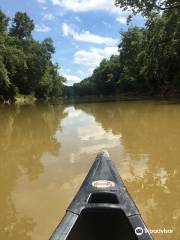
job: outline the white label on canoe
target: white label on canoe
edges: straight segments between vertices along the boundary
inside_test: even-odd
[[[98,181],[93,181],[92,184],[93,187],[100,188],[110,188],[115,186],[115,183],[113,181],[105,180],[96,180]]]

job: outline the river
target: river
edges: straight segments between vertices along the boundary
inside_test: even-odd
[[[180,199],[180,103],[175,102],[155,101],[123,101],[121,102],[87,103],[64,105],[37,104],[32,106],[0,106],[0,228],[0,240],[47,240],[64,214],[65,210],[75,194],[91,165],[97,153],[104,149],[108,151],[135,202],[140,210],[149,229],[173,229],[173,234],[152,234],[156,240],[180,240],[180,207],[179,203]]]

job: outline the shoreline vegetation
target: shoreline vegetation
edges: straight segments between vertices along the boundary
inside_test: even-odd
[[[51,98],[44,100],[46,99],[38,99],[36,98],[32,95],[20,95],[22,96],[17,96],[13,102],[8,101],[0,102],[0,105],[32,105],[42,103],[55,104],[69,104],[88,103],[94,103],[109,102],[128,101],[160,101],[177,102],[175,103],[180,102],[180,97],[179,95],[175,96],[146,96],[140,95],[142,96],[136,95],[122,95],[102,96],[85,96],[81,97],[77,96],[67,97]]]
[[[52,55],[56,52],[51,38],[47,38],[40,42],[36,40],[31,36],[35,26],[33,20],[25,13],[17,12],[9,25],[9,19],[0,9],[0,102],[9,104],[15,102],[19,104],[33,103],[36,101],[95,101],[116,100],[165,99],[175,99],[180,98],[180,7],[177,0],[170,1],[165,0],[162,5],[157,5],[156,0],[149,4],[149,1],[132,0],[116,0],[114,4],[124,10],[130,7],[133,15],[128,16],[127,22],[131,23],[131,18],[136,14],[140,14],[145,17],[145,22],[143,27],[139,27],[128,24],[128,30],[120,33],[119,55],[112,55],[110,59],[103,59],[100,64],[93,72],[91,76],[72,86],[65,86],[66,79],[60,75],[59,65],[52,62]]]
[[[59,74],[59,67],[57,63],[53,63],[52,55],[56,52],[51,38],[46,38],[40,42],[34,39],[32,35],[35,25],[32,19],[25,13],[21,12],[17,12],[12,20],[10,26],[9,23],[10,19],[0,10],[0,101],[11,103],[16,100],[21,102],[36,98],[37,99],[45,99],[53,97],[58,97],[62,95],[63,83],[67,80]]]

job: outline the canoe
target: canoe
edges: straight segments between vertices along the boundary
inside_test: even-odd
[[[107,152],[103,152],[98,154],[88,174],[74,199],[68,208],[64,217],[50,238],[50,240],[148,240],[153,239],[147,229],[138,209],[133,201],[124,184],[121,178],[118,174]]]

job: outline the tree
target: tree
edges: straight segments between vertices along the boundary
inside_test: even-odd
[[[3,100],[7,101],[8,100],[14,101],[14,98],[18,90],[17,89],[15,85],[11,83],[9,78],[7,70],[2,60],[2,57],[0,57],[0,96],[1,96]]]
[[[121,33],[122,37],[122,41],[119,45],[120,58],[120,62],[122,71],[120,81],[120,86],[121,90],[125,91],[129,91],[142,92],[146,91],[146,84],[141,73],[141,67],[142,69],[144,58],[143,60],[144,54],[145,34],[145,30],[142,28],[136,27],[132,27],[134,28],[129,28],[127,32]]]
[[[7,32],[7,28],[9,20],[8,16],[7,18],[6,16],[0,9],[0,34],[3,34]]]
[[[113,55],[109,60],[105,59],[104,58],[100,64],[100,66],[95,69],[91,77],[85,79],[79,83],[74,84],[73,89],[74,89],[73,94],[76,95],[82,96],[86,95],[90,96],[91,95],[111,95],[117,92],[118,90],[119,79],[121,71],[119,61],[119,56]]]
[[[53,45],[53,40],[51,38],[48,38],[44,39],[41,45],[42,45],[42,50],[43,48],[44,52],[48,59],[50,59],[53,53],[54,55],[55,51],[55,47]]]
[[[36,41],[31,35],[31,33],[34,28],[34,23],[26,13],[17,12],[14,17],[10,32],[6,32],[7,28],[8,19],[4,13],[0,12],[0,25],[2,32],[0,35],[0,99],[9,99],[14,100],[17,93],[26,95],[31,94],[36,94],[37,97],[41,98],[54,97],[58,97],[62,95],[63,86],[64,78],[60,76],[58,70],[58,66],[51,61],[52,55],[55,51],[53,44],[52,38],[47,38],[40,42]]]
[[[6,68],[2,60],[2,57],[0,57],[0,95],[3,95],[4,88],[5,89],[7,90],[9,88],[10,82],[8,75],[7,69]]]
[[[14,17],[12,27],[10,29],[10,34],[17,37],[21,40],[26,40],[30,38],[31,37],[31,33],[34,29],[34,23],[32,19],[25,13],[19,12],[17,12]]]
[[[153,92],[158,93],[162,95],[169,95],[174,94],[180,90],[180,71],[179,67],[180,63],[180,48],[179,44],[180,38],[180,11],[174,10],[165,12],[162,16],[154,15],[150,20],[149,18],[146,24],[147,28],[146,41],[145,47],[146,47],[146,57],[144,62],[143,73],[145,80]]]
[[[172,9],[176,9],[180,8],[180,5],[179,0],[141,0],[115,0],[115,5],[125,10],[129,9],[133,11],[133,14],[141,13],[146,16],[150,14],[149,13],[153,11],[158,13],[161,11]]]
[[[23,67],[22,63],[24,55],[23,52],[15,47],[16,46],[14,42],[13,43],[14,38],[10,37],[7,35],[2,35],[4,36],[0,36],[0,76],[1,74],[0,81],[0,95],[6,100],[10,99],[13,100],[15,96],[18,91],[18,86],[17,88],[16,83],[15,79],[18,71],[19,75],[21,71],[22,71]]]
[[[108,95],[117,93],[141,95],[158,96],[180,96],[180,43],[180,6],[178,2],[173,0],[159,1],[147,0],[143,1],[137,0],[116,0],[116,4],[125,10],[132,8],[133,14],[140,13],[146,16],[145,26],[143,28],[135,27],[129,27],[127,31],[121,33],[121,41],[119,45],[119,56],[113,56],[108,60],[103,60],[90,77],[77,84],[73,85],[74,93],[80,95],[88,95],[91,88],[91,93],[97,95]]]
[[[48,64],[46,68],[46,70],[38,85],[35,89],[35,95],[37,98],[46,99],[49,97],[52,98],[59,98],[63,93],[63,83],[67,80],[59,75],[58,71],[59,67],[58,64],[53,64],[50,62],[48,62]]]

